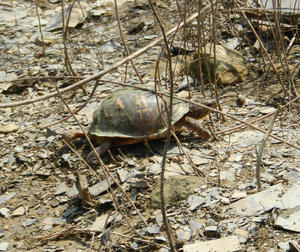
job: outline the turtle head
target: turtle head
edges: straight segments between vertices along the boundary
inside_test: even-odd
[[[189,111],[186,115],[189,117],[196,118],[194,119],[199,119],[206,116],[207,115],[212,111],[208,109],[211,108],[215,108],[217,107],[217,103],[216,100],[212,99],[207,99],[199,102],[199,103],[207,107],[201,107],[197,105],[193,104],[190,104],[189,107]]]

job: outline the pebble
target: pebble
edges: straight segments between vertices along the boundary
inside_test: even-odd
[[[5,208],[1,208],[0,211],[0,215],[4,217],[5,218],[7,218],[11,215],[9,214],[10,210],[8,208],[4,207]]]
[[[9,243],[7,242],[4,242],[0,243],[0,251],[7,251],[8,247],[9,247]]]
[[[195,195],[190,195],[188,198],[188,203],[190,206],[190,210],[193,211],[203,204],[206,200],[205,198]]]
[[[13,211],[12,216],[13,217],[21,216],[25,214],[25,212],[26,212],[24,207],[22,206],[19,207]]]
[[[218,231],[218,227],[216,226],[207,226],[209,227],[205,227],[204,234],[206,236],[211,238],[215,238],[220,237],[220,235]]]
[[[28,227],[36,223],[38,221],[35,219],[26,219],[25,222],[23,222],[22,226],[26,228],[27,227]]]

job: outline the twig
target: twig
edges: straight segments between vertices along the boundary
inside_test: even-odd
[[[81,107],[80,107],[74,111],[73,110],[73,114],[77,114],[80,111],[86,106],[93,96],[99,84],[99,82],[97,79],[96,82],[91,93],[88,98]],[[53,123],[47,125],[43,127],[41,127],[41,129],[48,128],[53,126],[66,120],[67,120],[72,117],[72,114],[69,115]]]
[[[40,14],[39,16],[38,6],[38,2],[39,1],[35,0],[35,6],[37,17],[38,17],[39,29],[41,37],[42,44],[43,48],[43,56],[47,55],[46,54],[45,49],[45,45],[42,31],[41,27]]]
[[[260,166],[261,168],[261,163],[262,155],[265,144],[267,140],[270,135],[274,125],[275,121],[279,114],[281,110],[281,108],[278,108],[274,114],[268,130],[261,142],[261,143],[256,150],[257,157],[256,160],[256,175],[258,190],[260,190],[262,186],[261,179],[261,171]]]
[[[166,213],[166,209],[164,195],[164,182],[165,168],[166,158],[170,141],[171,133],[172,114],[173,110],[173,99],[174,85],[173,80],[172,63],[170,50],[166,34],[165,35],[165,30],[162,24],[162,22],[155,9],[151,0],[149,0],[149,3],[153,13],[160,27],[163,37],[167,53],[167,58],[169,66],[168,73],[169,71],[170,86],[169,111],[167,121],[168,126],[167,131],[166,141],[163,155],[161,167],[160,186],[161,211],[164,223],[164,225],[171,251],[176,252],[170,229]]]
[[[118,11],[117,0],[114,0],[115,8],[115,12],[118,23],[119,30],[120,34],[120,36],[124,45],[127,55],[127,56],[131,54],[130,53],[128,46],[124,37],[123,31],[122,30],[121,23]],[[140,81],[140,82],[144,84],[144,82],[142,78],[134,64],[133,60],[130,60],[130,62]]]
[[[231,128],[225,130],[217,131],[216,134],[222,134],[235,131],[247,127],[247,125],[242,124]],[[258,118],[255,118],[249,121],[248,123],[254,123],[262,120],[273,115],[274,113],[275,112],[271,112]],[[283,106],[282,105],[281,110],[289,106],[293,103],[297,101],[300,97],[299,95],[292,100],[287,103]]]

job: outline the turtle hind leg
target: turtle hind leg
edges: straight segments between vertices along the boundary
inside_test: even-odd
[[[99,145],[99,146],[95,148],[96,151],[99,155],[100,156],[104,154],[111,146],[112,145],[111,141],[105,141],[103,142]],[[94,163],[96,162],[97,164],[97,158],[94,152],[95,151],[92,151],[88,154],[87,159],[88,163]]]
[[[211,134],[205,129],[201,127],[200,123],[196,120],[192,118],[188,117],[185,117],[184,121],[182,121],[181,126],[183,126],[194,132],[195,132],[201,137],[207,140],[211,138]]]

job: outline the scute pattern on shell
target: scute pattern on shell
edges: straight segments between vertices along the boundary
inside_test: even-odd
[[[117,90],[103,100],[99,106],[95,111],[93,117],[93,121],[89,130],[89,134],[101,137],[139,138],[153,136],[161,134],[167,130],[167,129],[160,115],[158,108],[155,94],[150,92],[132,88],[126,88]],[[188,105],[178,101],[174,101],[172,121],[173,124],[182,118],[189,110]],[[166,102],[170,99],[165,97],[164,101],[160,98],[158,98],[162,113],[166,121],[167,116],[166,107]]]

